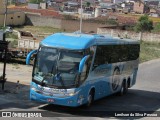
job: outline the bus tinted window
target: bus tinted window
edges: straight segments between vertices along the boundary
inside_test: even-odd
[[[138,44],[137,45],[135,44],[128,44],[130,45],[126,44],[128,45],[101,45],[97,46],[97,48],[95,58],[94,64],[93,66],[94,68],[100,65],[110,63],[122,62],[126,61],[135,60],[139,57],[139,50],[140,48]]]
[[[101,46],[98,46],[96,52],[95,61],[94,62],[94,66],[98,66],[105,63],[104,58],[104,52]]]
[[[128,61],[128,46],[126,45],[120,45],[119,52],[119,62]]]
[[[139,56],[139,49],[140,49],[139,45],[129,45],[128,48],[128,52],[129,52],[128,56],[128,60],[136,60]]]

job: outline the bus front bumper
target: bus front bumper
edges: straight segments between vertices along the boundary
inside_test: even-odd
[[[76,107],[82,105],[82,103],[83,99],[78,97],[78,94],[72,96],[60,97],[48,96],[35,92],[37,91],[31,90],[30,91],[30,99],[36,101],[45,103],[52,104],[67,106]]]

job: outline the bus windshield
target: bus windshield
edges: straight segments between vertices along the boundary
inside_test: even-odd
[[[35,60],[33,74],[33,80],[41,83],[46,85],[47,86],[54,86],[62,88],[65,87],[63,88],[70,86],[75,86],[77,81],[76,82],[77,73],[78,75],[79,64],[83,56],[83,51],[70,50],[66,50],[54,48],[44,47],[40,47]]]

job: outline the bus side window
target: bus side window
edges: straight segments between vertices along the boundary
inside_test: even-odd
[[[119,56],[120,54],[119,58],[119,62],[123,62],[128,60],[128,47],[125,45],[120,45]]]
[[[111,50],[111,47],[106,45],[99,45],[101,46],[97,46],[97,48],[94,62],[93,67],[93,69],[91,70],[93,70],[100,65],[107,64],[111,63],[111,58],[110,54]]]
[[[110,51],[111,49],[110,53],[111,59],[111,63],[115,63],[121,61],[121,59],[119,59],[120,53],[120,46],[118,45],[112,45]]]
[[[128,48],[129,53],[128,54],[128,59],[131,60],[136,60],[139,56],[139,48],[140,50],[139,45],[130,45]]]
[[[102,64],[104,60],[102,59],[104,59],[103,52],[102,48],[99,46],[97,46],[97,48],[94,62],[93,66],[93,70],[94,69],[98,66]]]

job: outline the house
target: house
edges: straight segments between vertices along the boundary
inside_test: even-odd
[[[103,13],[103,11],[110,12],[114,12],[115,10],[115,4],[111,3],[101,3],[99,4],[102,11]]]
[[[150,13],[156,13],[157,12],[156,9],[152,8],[150,9]]]
[[[122,9],[123,8],[122,12],[124,13],[128,13],[132,11],[133,11],[133,9],[134,3],[132,2],[125,2],[121,4]]]
[[[27,3],[29,1],[27,0],[17,0],[18,3]]]
[[[101,2],[104,2],[113,3],[113,0],[101,0]]]
[[[116,6],[116,12],[122,13],[123,9],[121,6]]]
[[[78,12],[78,10],[79,6],[80,6],[78,2],[67,1],[69,2],[64,2],[63,9],[63,11],[70,12]]]
[[[159,4],[159,1],[148,1],[148,4],[150,8],[153,8],[157,9]]]
[[[148,2],[147,1],[143,3],[144,2],[138,1],[134,3],[133,10],[135,13],[140,13],[141,14],[145,13],[149,13],[149,9],[150,11],[148,4]]]
[[[0,0],[0,13],[4,13],[5,11],[5,0]]]
[[[113,0],[113,3],[116,4],[121,3],[126,1],[124,0]]]
[[[23,25],[25,22],[25,13],[21,11],[12,11],[8,10],[7,14],[6,25]],[[4,21],[5,13],[4,15],[5,11],[5,7],[6,9],[5,4],[6,0],[0,0],[0,26],[3,26],[4,22]]]
[[[149,16],[155,17],[159,17],[160,15],[160,13],[158,9],[152,8],[151,7]]]
[[[19,25],[23,25],[25,22],[25,13],[21,11],[10,11],[8,10],[7,14],[6,25],[10,25],[14,26]],[[4,17],[6,16],[2,13],[0,13],[0,26],[2,26],[4,22]]]

